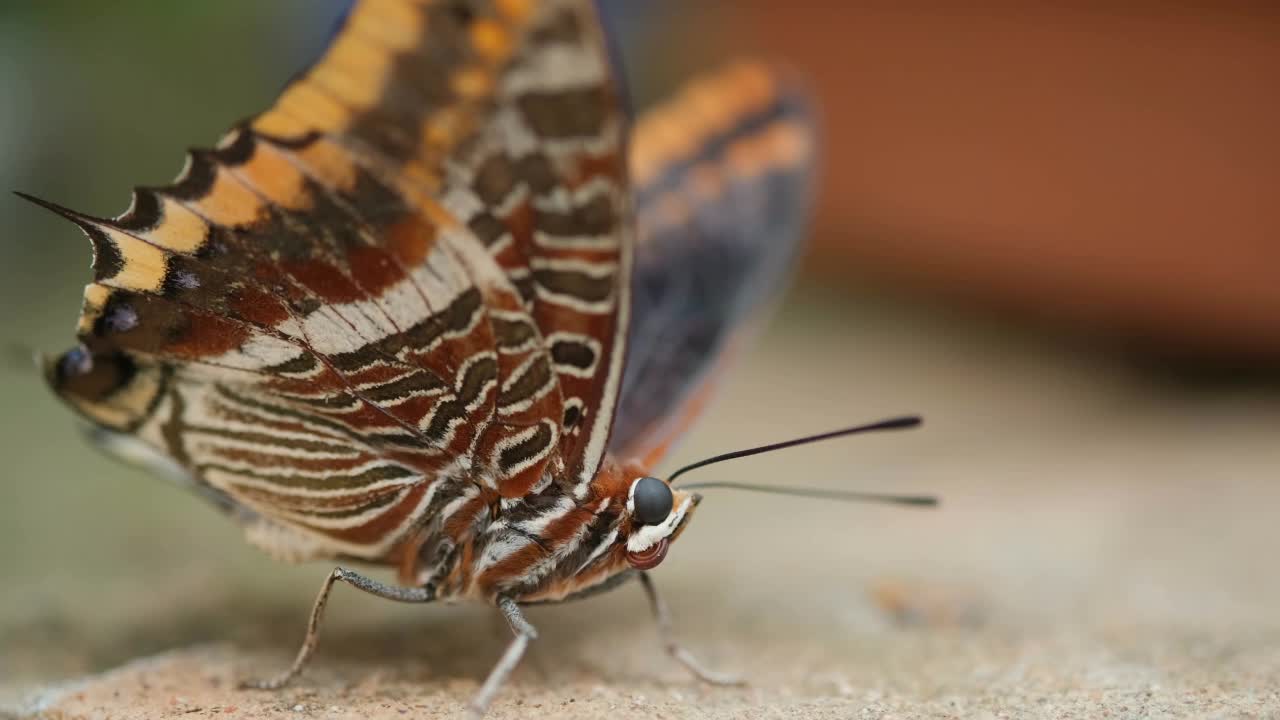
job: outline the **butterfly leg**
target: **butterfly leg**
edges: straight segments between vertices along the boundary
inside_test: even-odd
[[[272,690],[282,688],[299,675],[307,665],[317,646],[320,625],[330,592],[336,582],[344,582],[372,595],[400,602],[413,603],[425,603],[435,600],[435,591],[430,588],[399,587],[384,584],[337,566],[325,580],[313,606],[302,646],[290,668],[282,674],[268,680],[244,682],[242,688]]]
[[[668,609],[658,592],[652,579],[647,572],[639,572],[639,579],[649,600],[660,637],[668,654],[703,682],[715,685],[741,685],[745,682],[736,675],[711,670],[702,665],[694,656],[675,639]]]
[[[483,715],[499,690],[518,664],[530,641],[537,638],[537,631],[525,618],[517,603],[509,598],[503,597],[498,600],[497,604],[515,636],[496,665],[490,673],[472,701],[471,708],[476,716]]]

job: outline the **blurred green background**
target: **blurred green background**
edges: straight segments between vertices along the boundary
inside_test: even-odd
[[[304,0],[230,0],[214,3],[133,2],[7,2],[0,5],[0,141],[0,187],[28,192],[107,217],[124,211],[133,185],[168,183],[180,169],[185,147],[212,144],[230,124],[268,104],[290,76],[321,46],[340,9]],[[58,353],[71,342],[80,289],[90,278],[88,244],[75,228],[7,193],[0,203],[4,231],[0,244],[0,301],[6,309],[1,332],[6,354],[0,377],[3,399],[0,451],[6,459],[0,496],[0,570],[9,580],[0,591],[0,648],[14,645],[13,632],[36,632],[66,614],[91,613],[98,594],[139,582],[154,583],[192,569],[203,579],[205,562],[231,569],[246,566],[261,571],[222,519],[162,483],[105,459],[82,441],[70,414],[47,392],[30,359],[32,349]],[[0,676],[20,671],[26,660],[0,652]]]
[[[1273,634],[1280,585],[1269,561],[1280,538],[1271,518],[1280,461],[1276,283],[1243,276],[1214,285],[1241,291],[1227,301],[1191,296],[1176,273],[1152,275],[1170,235],[1131,233],[1151,208],[1132,205],[1133,218],[1079,204],[1066,217],[1120,219],[1100,247],[1129,259],[1062,265],[1055,251],[1076,246],[1059,216],[1035,213],[1036,197],[999,201],[1021,166],[1044,158],[1009,155],[1003,175],[976,173],[972,186],[933,183],[918,154],[894,154],[925,135],[978,154],[1001,139],[974,135],[972,106],[993,107],[1008,76],[973,70],[967,81],[990,80],[993,96],[954,96],[950,105],[917,107],[933,76],[956,82],[955,58],[909,49],[936,36],[987,46],[1024,28],[1074,28],[1083,52],[1110,27],[1157,38],[1199,27],[1236,37],[1210,9],[1200,24],[1137,4],[1121,17],[1038,16],[995,5],[955,26],[946,6],[918,6],[907,15],[851,3],[848,18],[831,20],[817,3],[780,16],[758,4],[665,4],[619,12],[637,95],[650,98],[703,63],[731,54],[766,52],[792,60],[827,108],[824,199],[806,274],[761,344],[730,377],[720,403],[674,458],[678,460],[908,410],[925,413],[931,427],[913,436],[819,449],[742,468],[746,476],[941,492],[948,508],[934,516],[858,512],[846,530],[844,510],[801,504],[784,506],[754,498],[718,497],[667,563],[686,604],[733,609],[709,625],[723,628],[758,611],[745,608],[771,580],[755,563],[733,563],[738,519],[793,529],[763,554],[788,565],[799,587],[873,588],[886,577],[942,587],[942,594],[978,595],[979,614],[1119,624],[1136,617],[1185,629],[1194,621]],[[68,676],[195,640],[250,640],[257,630],[287,628],[280,643],[291,644],[323,568],[278,566],[245,545],[229,522],[178,490],[107,460],[82,443],[72,420],[29,367],[30,348],[54,352],[68,346],[89,262],[88,243],[68,224],[11,196],[0,198],[0,302],[7,361],[0,370],[0,686]],[[0,184],[99,215],[122,212],[132,185],[165,183],[178,171],[184,147],[211,143],[233,122],[267,105],[284,82],[321,46],[339,8],[308,0],[45,2],[0,3]],[[1275,210],[1250,183],[1270,175],[1237,176],[1250,223],[1205,241],[1204,255],[1275,275]],[[791,55],[811,21],[872,37],[879,21],[906,51],[890,61],[858,54],[859,81],[843,76],[838,42]],[[334,621],[369,625],[420,612],[343,599],[362,608]],[[1255,151],[1238,164],[1248,168],[1275,154],[1275,134],[1238,140]],[[1114,287],[1142,288],[1211,310],[1194,315],[1142,293],[1115,295]],[[1078,105],[1110,96],[1082,76],[1056,93],[1077,93]],[[945,199],[957,193],[992,200],[968,208],[960,226]],[[1251,65],[1236,83],[1247,95],[1276,69]],[[842,528],[837,539],[810,543],[805,533],[823,524]],[[1160,202],[1215,212],[1173,188]],[[1237,323],[1236,302],[1247,302],[1258,322]],[[894,138],[894,107],[914,121]],[[920,175],[890,177],[896,156]],[[875,601],[841,595],[840,606],[875,607]],[[878,134],[859,134],[859,114],[869,115]],[[988,36],[976,30],[984,19],[1005,28]],[[830,630],[811,628],[797,637],[815,642]],[[1138,84],[1116,97],[1142,103]],[[1040,57],[1045,69],[1079,66]],[[1072,181],[1092,185],[1106,180],[1090,174]],[[1274,112],[1245,104],[1234,112]],[[944,170],[966,165],[960,152]],[[1002,217],[1014,205],[1034,211]]]

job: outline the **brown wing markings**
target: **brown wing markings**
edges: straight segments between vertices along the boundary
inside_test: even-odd
[[[534,210],[531,233],[516,245],[527,255],[524,266],[529,276],[524,280],[532,295],[532,314],[539,327],[544,328],[544,337],[552,332],[568,332],[596,338],[608,347],[625,297],[625,277],[621,275],[623,248],[618,241],[623,228],[618,224],[608,233],[599,233],[596,247],[586,250],[552,247],[538,241],[544,219],[571,216],[576,205],[571,198],[566,198],[564,214],[548,214],[539,206],[543,200],[566,194],[562,188],[543,194],[535,194],[529,201]],[[578,398],[584,403],[581,407],[609,412],[600,401],[604,378],[582,376],[561,372],[557,370],[565,399]],[[567,445],[562,451],[569,457],[581,457],[588,432],[565,432]],[[594,466],[587,460],[569,471],[583,478],[594,473]],[[582,224],[576,234],[584,236],[601,228]],[[600,367],[607,368],[609,364],[606,358]]]
[[[380,456],[368,455],[371,461],[379,462],[381,470],[374,468],[374,476],[358,478],[358,482],[347,483],[351,492],[347,492],[347,488],[323,488],[324,497],[311,497],[300,501],[295,496],[292,505],[287,500],[282,505],[286,507],[293,507],[304,512],[310,511],[323,516],[325,511],[345,507],[365,513],[376,512],[384,503],[379,496],[388,490],[376,487],[379,478],[392,478],[398,482],[413,484],[421,484],[418,479],[403,469],[389,469],[389,461],[383,461]],[[130,428],[155,445],[163,448],[170,437],[180,444],[169,449],[170,456],[192,462],[181,443],[195,437],[183,430],[179,419],[170,416],[169,420],[162,421],[154,415],[147,415],[148,428]],[[176,384],[167,382],[154,395],[162,401],[167,400],[174,414],[181,414],[183,403],[178,387],[192,388],[198,395],[207,395],[213,386],[206,380],[184,386],[180,381]],[[376,538],[365,537],[365,544],[347,544],[341,550],[372,560],[379,559],[390,544],[387,538],[381,538],[381,543],[374,543]],[[244,493],[238,491],[235,496],[242,507],[248,507],[251,512],[247,515],[242,511],[237,512],[237,517],[249,522],[254,518],[253,511],[259,511],[269,515],[274,506],[269,503],[258,503]],[[294,442],[275,444],[280,448],[288,447],[290,452],[324,451],[333,452],[361,444],[357,442],[341,446],[323,445],[317,446]],[[270,438],[257,438],[240,436],[232,440],[252,448],[255,442],[265,439],[265,443],[270,443]],[[293,521],[293,527],[307,528],[307,524]],[[254,424],[255,432],[261,432],[262,425]],[[367,505],[370,509],[358,510],[359,505]],[[311,529],[315,532],[326,533],[325,529]],[[284,500],[289,496],[278,496],[275,500]],[[200,447],[193,447],[197,454],[201,454]],[[311,418],[307,423],[314,424],[315,419]],[[370,479],[375,481],[371,484],[364,484]],[[280,488],[278,483],[268,487]],[[224,437],[235,433],[221,433]],[[295,458],[293,464],[302,465]],[[308,483],[303,479],[299,487]],[[269,478],[270,483],[280,478]],[[168,367],[163,374],[168,377]],[[290,414],[291,418],[296,418],[297,414]],[[219,429],[211,428],[216,433]]]
[[[574,70],[582,87],[544,87],[546,69],[591,43],[574,8],[558,7],[534,31],[515,66],[522,68],[537,66],[537,72],[504,78],[499,84],[498,122],[492,123],[461,164],[464,169],[452,184],[465,186],[471,194],[453,198],[452,206],[460,209],[459,217],[490,251],[519,296],[518,308],[528,312],[540,334],[540,352],[551,361],[543,334],[563,328],[612,340],[617,300],[612,287],[617,279],[623,170],[617,151],[622,123],[619,113],[584,107],[583,99],[613,108],[606,68],[585,63]],[[598,292],[588,293],[603,318],[591,323],[575,316],[575,310],[550,307],[543,284],[573,291],[584,289],[565,281],[567,271],[555,265],[563,261],[593,264],[593,291],[609,285],[603,297]],[[597,391],[603,391],[604,378],[559,376],[556,408],[540,408],[543,417],[553,417],[562,430],[574,430],[585,408],[599,405]],[[582,219],[597,234],[612,216],[617,222],[589,241],[562,248],[541,246],[534,241],[544,214],[553,232],[573,230],[566,220]],[[561,432],[561,454],[578,465],[569,473],[575,477],[593,474],[597,459],[579,459],[589,433]],[[522,482],[502,487],[508,497],[529,489]],[[590,197],[591,190],[578,191],[592,185],[605,191]],[[615,205],[614,212],[600,212],[601,203]],[[586,210],[577,211],[577,199],[585,199]],[[511,428],[527,428],[532,416]],[[588,138],[570,136],[577,132],[591,133]]]
[[[433,438],[447,437],[457,441],[459,455],[468,452],[473,446],[473,439],[478,436],[477,428],[483,428],[487,418],[493,415],[492,401],[484,402],[491,394],[484,393],[459,404],[456,392],[454,398],[436,404],[445,406],[451,411],[440,415],[434,415],[439,408],[433,407],[430,416],[422,418],[418,424],[428,436],[428,442]],[[452,347],[453,343],[446,343],[446,352],[454,357],[469,358],[494,346],[491,334],[483,324],[476,327],[481,331],[477,338],[466,337],[470,342],[457,348]],[[457,408],[467,408],[468,417],[455,417]],[[446,253],[452,253],[447,243],[437,245]],[[355,164],[369,171],[363,160],[356,160]],[[448,418],[443,421],[436,418]]]
[[[365,436],[340,422],[287,404],[274,404],[261,395],[250,397],[247,393],[253,390],[249,387],[243,388],[231,386],[225,383],[213,383],[213,393],[226,409],[233,405],[241,412],[255,416],[273,418],[276,425],[303,424],[312,433],[326,433],[358,447],[372,448]],[[311,425],[319,426],[318,430]]]
[[[330,229],[310,223],[297,213],[278,205],[246,181],[235,165],[223,162],[217,165],[217,176],[227,178],[226,189],[234,187],[252,198],[258,209],[250,223],[229,224],[221,217],[205,215],[212,222],[234,228],[261,242],[263,260],[282,273],[311,297],[330,307],[343,318],[353,333],[367,342],[375,342],[385,335],[399,330],[384,308],[379,307],[367,291],[347,271],[340,249]],[[215,207],[216,186],[212,194],[191,201],[207,211]],[[252,144],[247,140],[241,144],[248,144],[252,156]]]
[[[251,333],[260,332],[277,340],[277,347],[296,342],[266,328],[254,328],[225,317],[208,313],[188,305],[189,311],[184,312],[157,297],[117,292],[98,284],[87,289],[85,312],[82,317],[82,335],[91,352],[108,357],[115,352],[115,346],[128,347],[133,353],[161,357],[180,357],[196,366],[218,367],[224,370],[255,370],[253,363],[243,358],[236,365],[209,361],[209,356],[227,353],[244,346]],[[120,336],[141,330],[143,335],[132,337],[125,343],[118,342]],[[84,218],[74,218],[91,232],[99,232]],[[54,384],[57,388],[65,385],[65,372],[63,380]],[[116,342],[111,342],[108,336],[116,336]],[[123,256],[131,259],[136,252]],[[139,247],[149,247],[138,241]],[[76,404],[83,405],[83,397]]]
[[[396,172],[414,178],[428,188],[439,188],[439,174],[434,169],[447,153],[476,127],[495,78],[525,28],[525,18],[494,15],[484,10],[461,16],[447,7],[433,6],[411,11],[414,20],[395,22],[385,18],[384,7],[360,5],[353,12],[344,31],[324,58],[285,91],[277,105],[254,121],[253,128],[271,136],[296,137],[316,128],[361,156],[374,157]],[[372,83],[367,76],[370,66],[384,70]]]
[[[210,270],[186,257],[155,247],[111,227],[110,222],[63,211],[81,226],[99,248],[110,248],[115,267],[101,267],[95,275],[110,285],[92,285],[86,289],[86,303],[81,330],[84,335],[102,335],[106,331],[127,331],[142,323],[138,315],[138,303],[156,319],[158,332],[152,333],[144,347],[154,354],[170,351],[181,352],[186,360],[195,360],[234,349],[231,345],[240,344],[252,332],[277,340],[279,345],[293,345],[300,351],[307,351],[305,344],[274,329],[274,320],[287,312],[279,308],[270,322],[238,312],[232,306],[213,302],[206,296],[193,303],[193,295],[217,285],[209,280],[228,282],[215,270]],[[120,271],[134,265],[144,248],[148,252],[145,273],[163,279],[142,283],[121,282]],[[148,298],[152,296],[168,299],[174,308]],[[272,298],[262,293],[253,297],[264,303]],[[177,307],[191,309],[187,319]],[[143,272],[133,270],[131,275],[141,277]],[[203,335],[199,327],[207,328]]]
[[[209,402],[211,406],[216,405],[218,414],[230,422],[248,426],[256,426],[284,433],[306,434],[329,441],[340,442],[355,451],[375,452],[375,448],[358,433],[337,421],[321,417],[293,408],[274,406],[261,400],[252,400],[223,384],[215,384]]]
[[[97,356],[123,351],[160,362],[182,361],[184,375],[203,374],[210,380],[222,380],[254,385],[269,390],[273,376],[267,371],[268,363],[309,351],[283,338],[265,334],[244,323],[181,305],[163,297],[118,291],[91,285],[87,290],[87,304],[81,336],[82,345]],[[331,374],[327,387],[330,392],[345,385],[342,376]],[[317,377],[309,382],[325,387]]]
[[[272,252],[288,249],[283,246],[292,241],[298,253],[306,250],[300,239],[284,231],[268,207],[220,166],[212,152],[196,150],[190,154],[188,168],[199,168],[194,173],[190,170],[179,179],[176,190],[164,188],[152,191],[173,198],[202,221],[208,229],[208,238],[201,248],[200,257],[206,262],[264,285],[285,303],[297,324],[293,332],[308,345],[313,345],[312,338],[321,323],[331,327],[322,334],[328,338],[361,337],[370,340],[361,330],[362,318],[341,314],[296,277],[286,272],[272,256]],[[250,196],[257,210],[247,225],[227,226],[224,222],[245,219],[244,211],[234,211],[230,216],[222,212],[229,199],[213,195],[220,190],[236,197]],[[198,183],[193,187],[187,182],[191,177],[212,176],[219,179],[213,183]],[[313,326],[309,334],[303,328],[308,321]]]
[[[495,313],[509,313],[518,308],[513,289],[505,282],[501,272],[470,236],[456,230],[443,234],[443,244],[457,259],[460,266],[469,276],[483,302],[481,306],[483,313],[481,320],[490,349],[486,354],[486,367],[492,367],[491,385],[483,411],[474,416],[478,421],[472,427],[471,441],[466,456],[470,458],[485,458],[490,447],[502,433],[498,416],[500,405],[500,388],[509,374],[513,363],[519,362],[519,358],[510,352],[503,352],[500,346],[499,331],[494,321]],[[481,461],[478,476],[482,481],[490,481],[492,470]]]
[[[263,364],[253,357],[236,355],[252,329],[225,318],[191,310],[181,311],[168,300],[152,296],[126,294],[108,291],[91,293],[90,308],[85,315],[88,333],[82,339],[91,352],[102,354],[122,348],[135,356],[184,360],[183,375],[214,372],[210,379],[235,380],[258,387],[295,406],[300,403],[314,411],[342,420],[347,427],[363,431],[366,437],[371,430],[380,429],[379,442],[386,442],[386,430],[398,429],[424,445],[440,449],[439,442],[445,433],[425,420],[435,416],[435,406],[446,405],[445,417],[454,410],[456,398],[428,398],[409,413],[401,412],[406,405],[396,405],[388,409],[351,385],[349,376],[333,370],[322,357],[314,356],[326,370],[320,377],[309,377],[303,386],[317,397],[311,404],[302,396],[290,395],[285,384],[264,372]],[[462,407],[470,407],[477,397],[472,385],[460,380],[458,392],[464,392]]]
[[[349,24],[352,31],[341,35],[324,59],[298,82],[312,87],[349,111],[351,117],[343,132],[360,138],[379,150],[393,156],[414,157],[419,150],[420,134],[407,129],[421,128],[435,110],[448,110],[455,102],[446,73],[452,68],[465,62],[470,47],[456,19],[434,7],[413,9],[421,26],[416,45],[388,52],[374,44],[361,44],[361,39],[370,35],[372,27],[386,27],[387,23],[364,22],[379,9],[375,6],[360,6],[353,11]],[[353,60],[368,59],[381,56],[382,72],[371,82],[369,76],[354,72]],[[429,52],[433,63],[423,62]]]
[[[196,463],[195,469],[203,476],[208,478],[213,473],[242,479],[213,482],[217,486],[256,480],[272,488],[272,492],[283,494],[290,489],[324,491],[359,490],[377,482],[400,481],[410,484],[420,481],[421,476],[411,470],[383,461],[353,475],[342,475],[339,468],[328,467],[326,473],[309,475],[268,473],[248,467],[229,464],[232,460],[224,455],[221,462],[213,460]],[[279,456],[275,456],[275,469],[297,472],[298,468],[283,464]],[[259,452],[256,457],[267,457]],[[372,464],[366,460],[365,465]]]
[[[337,214],[328,212],[325,218],[317,218],[314,213],[305,216],[284,207],[252,183],[251,173],[240,169],[252,167],[254,141],[248,133],[240,133],[238,143],[250,146],[250,151],[241,165],[233,166],[232,172],[266,201],[275,204],[278,213],[294,226],[296,234],[311,241],[310,247],[286,267],[286,271],[322,297],[335,288],[348,288],[342,299],[371,305],[373,310],[362,313],[374,322],[382,337],[404,332],[404,323],[397,321],[395,308],[389,307],[383,293],[406,277],[372,240],[373,232],[353,222],[320,222]],[[282,160],[271,165],[281,168],[280,173],[292,172],[297,175],[296,192],[306,192],[309,199],[306,204],[314,210],[322,200],[312,190],[305,178],[290,164]],[[313,256],[317,240],[327,256],[320,261]],[[435,375],[431,367],[419,364],[419,371]],[[308,275],[314,275],[313,280],[307,281]],[[271,157],[270,153],[263,153],[263,157]],[[326,297],[332,303],[335,297]],[[395,363],[399,359],[387,358]]]
[[[322,71],[333,60],[336,47],[350,35],[359,34],[375,37],[390,51],[408,50],[418,45],[425,34],[425,16],[421,8],[401,3],[363,2],[354,7],[329,51],[308,72]],[[330,131],[341,130],[347,118],[340,112],[335,113],[323,103],[316,103],[313,98],[306,97],[310,89],[305,79],[309,73],[305,73],[288,87],[277,102],[276,107],[260,116],[256,122],[264,129],[271,128],[279,134],[294,135],[292,124],[280,116],[279,108],[292,104],[302,106],[300,116],[308,119],[306,123]],[[387,83],[390,78],[375,76],[375,82],[369,83],[375,88]]]
[[[338,540],[340,552],[372,560],[383,559],[401,535],[375,534],[370,528],[407,530],[404,520],[411,508],[402,504],[410,493],[421,497],[427,486],[437,484],[382,446],[356,456],[342,455],[347,461],[325,463],[310,455],[331,456],[347,447],[323,438],[312,444],[298,442],[291,437],[247,437],[225,424],[227,405],[250,411],[263,411],[292,423],[319,424],[326,429],[345,434],[342,426],[306,413],[246,398],[207,382],[185,384],[196,400],[187,404],[205,414],[191,419],[195,429],[182,429],[180,435],[193,464],[201,468],[202,476],[250,509],[304,531]],[[271,435],[261,424],[253,424],[253,433]],[[350,445],[365,447],[367,434]],[[295,457],[277,457],[284,452]],[[259,463],[274,457],[266,466]]]
[[[295,264],[284,268],[284,275],[315,296],[321,285],[331,291],[336,287],[344,287],[343,283],[339,281],[341,263],[332,262],[324,266],[305,259],[301,264]],[[436,403],[418,403],[413,407],[401,405],[389,411],[361,397],[367,410],[381,412],[397,420],[408,430],[422,434],[423,443],[431,444],[431,439],[421,426],[422,419],[411,411],[415,409],[428,413]],[[396,328],[389,328],[390,332],[376,336],[377,331],[359,331],[359,317],[339,316],[365,341],[363,347],[372,349],[375,354],[380,354],[378,343],[397,333]],[[472,348],[490,346],[482,336],[474,340],[464,337]],[[341,297],[329,296],[328,301],[341,300],[353,301],[362,298],[345,295]],[[394,364],[403,364],[403,360],[383,354],[382,360]],[[334,309],[334,306],[321,303],[319,309]],[[307,345],[314,346],[316,341],[308,336]],[[345,287],[352,291],[359,289],[348,283]],[[362,393],[349,391],[353,396],[360,397]],[[321,273],[308,277],[304,272]],[[276,262],[276,267],[285,263]],[[304,326],[303,335],[307,334]],[[465,428],[461,434],[466,435]]]
[[[181,253],[154,239],[165,218],[157,210],[149,230],[135,222],[114,221],[87,216],[39,201],[76,223],[91,239],[97,256],[107,259],[96,262],[95,281],[114,288],[160,295],[194,308],[227,315],[255,326],[262,331],[281,337],[289,334],[283,324],[291,312],[270,290],[247,272],[234,273],[195,255]],[[159,207],[159,197],[146,189],[135,192],[134,208],[144,204]],[[166,213],[186,213],[175,205],[168,208]]]
[[[382,252],[378,259],[386,263],[397,275],[407,278],[427,315],[433,316],[442,310],[417,275],[418,270],[428,273],[438,287],[447,283],[430,261],[430,254],[436,245],[437,227],[404,205],[401,195],[381,184],[343,150],[334,146],[334,151],[325,153],[326,159],[316,164],[316,149],[322,142],[312,145],[308,151],[294,152],[266,140],[258,144],[281,156],[307,178],[317,197],[314,222],[347,223],[372,247]],[[454,372],[460,364],[459,354],[449,343],[442,345],[442,357],[434,356],[421,363],[431,367],[443,366]],[[326,165],[331,168],[336,162],[340,164],[342,177],[336,179],[331,171],[326,172]],[[359,260],[353,260],[353,273],[359,275]],[[383,227],[381,231],[373,230],[375,224]]]
[[[546,467],[557,459],[548,452],[540,457],[538,462],[520,468],[519,479],[506,475],[500,460],[502,449],[511,443],[511,437],[538,423],[541,418],[559,416],[560,401],[559,389],[552,387],[537,396],[532,387],[529,396],[513,394],[512,379],[520,367],[530,367],[543,352],[540,342],[528,342],[517,337],[523,333],[535,338],[537,330],[526,314],[517,293],[498,264],[469,233],[460,230],[445,235],[445,239],[473,280],[484,299],[485,319],[496,353],[495,393],[487,421],[479,429],[469,453],[480,465],[479,478],[506,497],[520,497],[544,479]]]
[[[424,448],[416,435],[384,433],[368,427],[356,430],[346,423],[290,404],[274,396],[258,394],[254,399],[224,385],[214,385],[214,391],[225,414],[229,406],[234,406],[237,410],[271,418],[288,423],[302,424],[312,433],[323,432],[339,436],[355,446],[364,448],[424,473],[440,469],[450,460],[444,452],[433,448]]]

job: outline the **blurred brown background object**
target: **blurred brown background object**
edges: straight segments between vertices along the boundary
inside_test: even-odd
[[[812,83],[823,108],[826,160],[813,268],[834,283],[852,275],[968,302],[977,301],[1037,322],[1046,320],[1132,347],[1195,357],[1280,359],[1280,40],[1280,4],[1240,2],[1017,3],[875,2],[797,2],[748,1],[705,5],[734,52],[782,58]]]

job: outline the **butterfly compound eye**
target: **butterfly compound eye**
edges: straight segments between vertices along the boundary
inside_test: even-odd
[[[632,496],[634,508],[633,516],[637,522],[647,525],[658,524],[666,520],[672,509],[674,500],[672,491],[666,483],[656,477],[642,477],[635,481]]]

